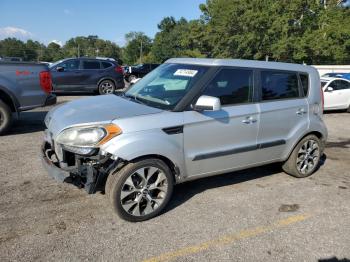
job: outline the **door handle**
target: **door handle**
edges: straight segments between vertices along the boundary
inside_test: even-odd
[[[306,113],[305,109],[301,108],[297,110],[296,113],[297,115],[301,115],[306,114]]]
[[[241,121],[243,122],[241,123],[250,124],[257,122],[257,119],[256,119],[251,116],[247,117]]]

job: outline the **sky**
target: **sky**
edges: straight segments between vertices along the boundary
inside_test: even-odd
[[[53,41],[60,44],[64,44],[69,39],[76,36],[98,35],[100,39],[110,40],[121,46],[125,44],[124,35],[131,31],[141,31],[153,38],[158,29],[157,25],[165,16],[173,16],[177,19],[184,17],[189,20],[199,18],[201,14],[198,6],[202,3],[206,0],[93,0],[0,0],[0,40],[9,37],[15,37],[23,40],[32,39],[47,44]]]

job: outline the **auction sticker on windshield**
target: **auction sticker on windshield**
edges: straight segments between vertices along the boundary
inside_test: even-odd
[[[194,77],[197,73],[198,71],[197,70],[183,69],[178,69],[174,74],[175,76],[179,76]]]

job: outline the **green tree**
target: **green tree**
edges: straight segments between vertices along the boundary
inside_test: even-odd
[[[49,62],[53,61],[57,61],[64,58],[64,54],[62,49],[61,46],[56,43],[52,42],[50,43],[49,43],[46,49],[44,54],[43,61],[47,61]]]
[[[1,41],[0,42],[0,56],[9,57],[20,57],[24,58],[25,56],[25,52],[26,48],[24,43],[21,41],[15,38],[7,38]]]
[[[127,64],[133,64],[145,62],[144,58],[146,57],[149,61],[150,57],[148,55],[150,51],[152,46],[152,42],[151,38],[150,38],[142,32],[130,32],[125,35],[126,42],[127,42],[125,47],[123,50],[123,61]]]
[[[88,57],[103,56],[112,58],[116,59],[120,59],[121,55],[121,48],[114,43],[110,41],[103,40],[94,35],[91,35],[87,37],[81,36],[76,37],[68,40],[63,47],[63,50],[65,57],[69,57],[88,56]]]
[[[317,63],[334,62],[338,63],[349,58],[348,40],[350,33],[349,21],[350,17],[350,10],[342,9],[336,6],[336,1],[328,1],[327,9],[317,1],[309,0],[282,1],[272,0],[253,0],[249,1],[227,0],[208,0],[206,4],[202,4],[200,8],[203,14],[201,20],[207,25],[207,42],[211,51],[209,56],[216,57],[226,57],[256,59],[263,59],[267,58],[278,61]]]
[[[166,17],[159,23],[158,27],[160,31],[155,36],[152,48],[152,54],[157,62],[162,62],[167,59],[173,57],[205,57],[202,51],[206,50],[206,43],[204,38],[206,29],[204,24],[197,20],[195,20],[188,22],[185,18],[181,18],[177,21],[172,17]]]

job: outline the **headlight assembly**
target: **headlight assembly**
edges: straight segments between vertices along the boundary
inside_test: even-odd
[[[75,127],[69,128],[61,132],[58,136],[56,142],[68,148],[71,147],[96,148],[110,140],[112,138],[122,133],[122,130],[118,126],[111,124],[107,125],[99,126]]]

